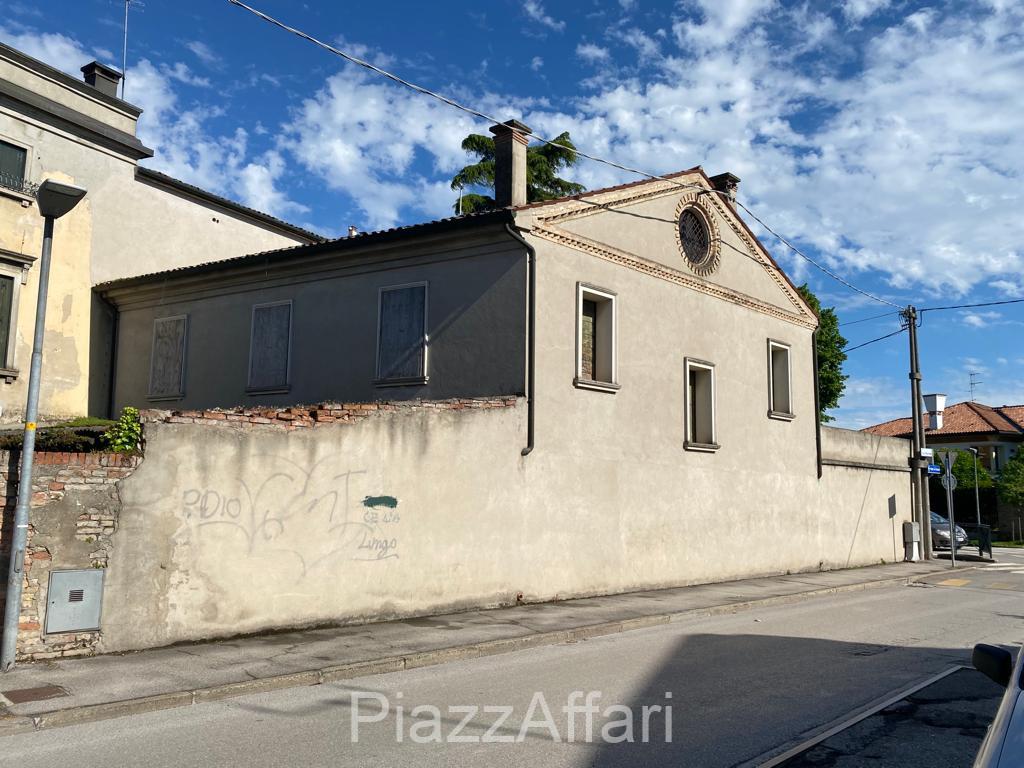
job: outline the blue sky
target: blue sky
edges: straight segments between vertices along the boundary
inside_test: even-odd
[[[740,198],[776,230],[853,283],[900,305],[934,306],[1024,297],[1024,108],[1024,3],[1002,0],[918,3],[895,0],[848,0],[829,4],[775,0],[578,0],[492,0],[488,3],[436,2],[349,3],[248,0],[256,7],[339,47],[499,117],[518,117],[545,136],[568,130],[582,150],[658,174],[701,164],[711,174],[729,170],[742,178]],[[147,0],[130,14],[127,99],[145,108],[139,135],[158,152],[148,165],[330,235],[341,235],[351,223],[365,230],[445,216],[454,199],[447,180],[467,161],[459,143],[469,131],[486,132],[486,124],[382,80],[257,19],[224,0]],[[925,391],[945,391],[953,402],[968,398],[968,372],[979,372],[978,400],[989,404],[1024,403],[1024,303],[929,314],[920,333]],[[120,68],[123,3],[118,0],[12,0],[0,25],[0,39],[71,73],[94,57]],[[901,335],[850,353],[848,391],[836,415],[840,425],[856,428],[908,413],[906,337]],[[796,282],[805,281],[848,322],[889,310],[829,279],[766,235],[763,239]],[[630,175],[584,161],[568,175],[592,188],[634,179]],[[843,328],[852,345],[898,328],[895,314]]]

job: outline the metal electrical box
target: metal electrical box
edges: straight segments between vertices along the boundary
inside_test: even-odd
[[[45,624],[45,633],[57,633],[98,630],[100,625],[103,585],[104,569],[88,569],[82,570],[52,571],[49,578]]]

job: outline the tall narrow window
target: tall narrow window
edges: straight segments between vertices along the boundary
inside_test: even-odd
[[[715,395],[714,364],[687,358],[685,362],[686,394],[686,419],[685,429],[686,433],[685,448],[692,450],[713,451],[718,449],[715,418]]]
[[[0,186],[22,191],[24,186],[27,157],[27,150],[0,140]]]
[[[252,312],[248,392],[261,392],[286,391],[289,386],[289,381],[292,303],[288,301],[254,305]]]
[[[15,334],[14,318],[13,314],[16,279],[12,276],[0,274],[0,367],[5,368],[10,366],[12,340]]]
[[[768,344],[769,413],[769,417],[787,420],[791,420],[794,416],[792,407],[791,380],[790,346],[780,342],[769,339]]]
[[[150,399],[175,399],[184,397],[185,363],[187,340],[187,314],[163,318],[158,318],[154,322],[149,395]]]
[[[380,290],[379,303],[377,364],[377,385],[423,384],[427,379],[427,283],[384,288]]]
[[[574,383],[577,387],[607,391],[618,390],[616,356],[616,331],[615,294],[608,291],[579,283],[577,287],[577,339],[576,370]]]

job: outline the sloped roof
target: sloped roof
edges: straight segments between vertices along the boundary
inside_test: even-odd
[[[1016,405],[996,407],[968,401],[946,407],[943,416],[943,428],[936,430],[928,430],[927,435],[934,436],[976,434],[998,434],[1019,436],[1024,440],[1024,405]],[[863,430],[877,435],[903,437],[912,434],[912,418],[904,417],[868,427]],[[927,414],[923,413],[923,417],[927,424]]]
[[[223,208],[240,213],[249,217],[308,240],[313,243],[324,242],[327,238],[316,233],[283,220],[266,213],[213,193],[199,187],[183,181],[151,168],[139,166],[135,169],[137,176],[215,204]]]

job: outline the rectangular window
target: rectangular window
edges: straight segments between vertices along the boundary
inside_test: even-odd
[[[421,384],[427,381],[427,283],[419,283],[410,285],[382,288],[379,297],[377,365],[377,384],[386,385]]]
[[[685,362],[686,394],[685,400],[686,420],[685,429],[686,435],[685,448],[691,450],[713,451],[718,449],[715,418],[715,395],[714,364],[687,358]]]
[[[172,317],[159,318],[154,321],[149,394],[149,399],[178,399],[184,396],[185,370],[188,319],[186,314]]]
[[[578,387],[612,392],[618,389],[616,355],[616,329],[615,294],[599,288],[577,283],[577,320],[576,369],[574,385]]]
[[[769,412],[769,417],[787,420],[791,420],[794,416],[792,409],[790,349],[789,345],[768,339],[768,346]]]
[[[0,275],[0,367],[8,368],[9,363],[11,342],[15,334],[13,311],[14,309],[15,278],[8,275]]]
[[[0,186],[20,191],[24,188],[25,173],[27,160],[27,150],[0,140]]]
[[[255,392],[288,391],[289,382],[292,302],[288,301],[254,305],[252,312],[248,385],[248,391]]]

